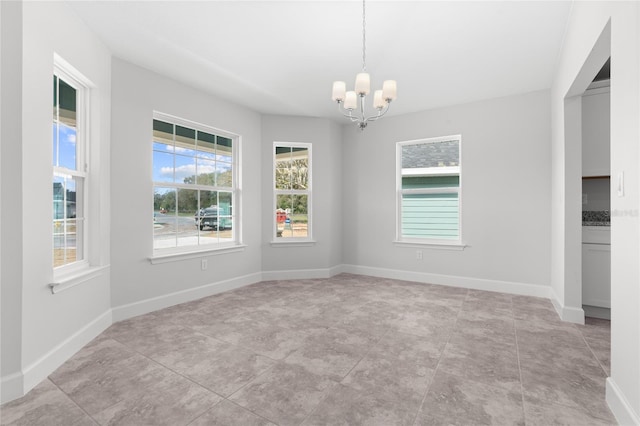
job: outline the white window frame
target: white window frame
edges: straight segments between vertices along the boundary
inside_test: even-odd
[[[82,204],[82,218],[76,218],[76,234],[78,234],[79,223],[81,223],[81,233],[82,237],[76,244],[81,244],[81,250],[76,249],[76,256],[81,253],[82,259],[53,268],[53,275],[55,280],[90,269],[89,223],[89,207],[91,195],[89,192],[90,184],[89,154],[91,142],[90,138],[91,96],[92,83],[67,62],[55,54],[53,74],[76,90],[76,169],[72,170],[65,167],[56,166],[52,165],[52,179],[57,176],[77,177],[82,179],[81,188],[76,188],[76,199],[80,197]],[[53,255],[53,230],[52,233],[52,248],[51,252]]]
[[[396,144],[396,245],[405,246],[421,246],[448,249],[463,249],[467,246],[463,241],[462,206],[462,187],[463,183],[462,170],[462,135],[445,136],[398,142]],[[402,200],[404,194],[437,194],[449,193],[458,193],[458,239],[443,239],[429,238],[407,237],[402,235]],[[409,145],[443,142],[457,140],[459,147],[459,159],[458,166],[419,168],[407,170],[403,173],[402,166],[402,147]],[[434,188],[412,189],[402,189],[402,177],[411,175],[428,176],[459,176],[459,184],[457,188]]]
[[[150,139],[151,167],[151,177],[152,187],[150,204],[153,213],[155,187],[171,187],[177,189],[203,190],[208,191],[223,191],[232,193],[232,206],[233,210],[232,217],[233,224],[231,241],[164,248],[154,248],[154,242],[155,238],[152,225],[151,249],[153,254],[148,258],[152,264],[163,263],[208,255],[235,252],[244,248],[242,241],[242,209],[240,173],[241,158],[241,136],[228,131],[165,113],[154,111],[152,119],[232,139],[232,188],[193,184],[186,184],[174,182],[157,182],[153,180],[153,135]]]
[[[313,172],[312,157],[312,143],[274,141],[272,149],[273,160],[272,163],[272,183],[271,187],[273,191],[271,219],[272,225],[272,246],[283,245],[305,245],[314,243],[312,229],[313,231],[313,200],[313,189],[312,176]],[[290,189],[286,190],[276,189],[276,147],[295,148],[302,148],[307,149],[308,155],[308,190],[296,190]],[[307,237],[277,237],[277,222],[276,218],[277,202],[278,195],[307,195]]]

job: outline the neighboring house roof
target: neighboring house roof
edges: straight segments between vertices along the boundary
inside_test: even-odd
[[[402,168],[421,168],[440,167],[459,166],[459,143],[457,140],[406,145],[402,147]]]

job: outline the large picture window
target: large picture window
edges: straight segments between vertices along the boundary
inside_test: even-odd
[[[397,149],[398,222],[398,241],[405,241],[435,243],[440,242],[444,243],[461,242],[460,213],[460,151],[461,135],[452,136],[405,142],[398,142]]]
[[[294,143],[274,142],[274,233],[275,241],[311,240],[311,144],[305,143]]]
[[[183,247],[205,246],[209,247],[233,245],[238,242],[238,233],[235,207],[238,201],[237,185],[238,137],[206,126],[156,113],[153,123],[153,174],[154,192],[153,207],[154,215],[153,219],[154,235],[153,246],[155,250],[176,249]]]
[[[71,75],[56,67],[53,76],[53,119],[52,124],[53,194],[53,267],[58,268],[80,263],[86,259],[86,221],[85,214],[87,167],[85,159],[85,149],[86,143],[83,130],[83,121],[86,116],[84,96],[86,89]]]

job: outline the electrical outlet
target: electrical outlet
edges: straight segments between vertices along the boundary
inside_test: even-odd
[[[423,258],[423,254],[422,250],[417,250],[416,253],[416,259],[418,260],[422,260]]]
[[[208,265],[208,263],[207,259],[202,259],[201,262],[201,268],[203,271],[207,269]]]

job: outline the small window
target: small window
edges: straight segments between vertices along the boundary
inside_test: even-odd
[[[399,218],[398,222],[398,241],[405,241],[435,243],[440,242],[446,243],[459,242],[461,238],[460,215],[460,151],[461,135],[406,142],[397,143],[398,171],[397,177]]]
[[[86,144],[83,119],[88,115],[84,110],[84,96],[87,90],[75,77],[56,67],[53,76],[53,107],[52,134],[53,184],[52,189],[53,215],[52,224],[53,246],[53,268],[59,269],[68,265],[79,264],[87,258],[86,248],[86,222],[87,178],[88,172],[85,158]]]
[[[238,244],[238,234],[236,207],[238,203],[237,173],[238,149],[238,137],[213,128],[157,113],[153,122],[153,172],[154,194],[153,206],[154,250],[180,251],[185,247],[214,247]]]
[[[277,242],[303,240],[311,240],[311,144],[305,143],[292,143],[274,142],[274,237]]]

